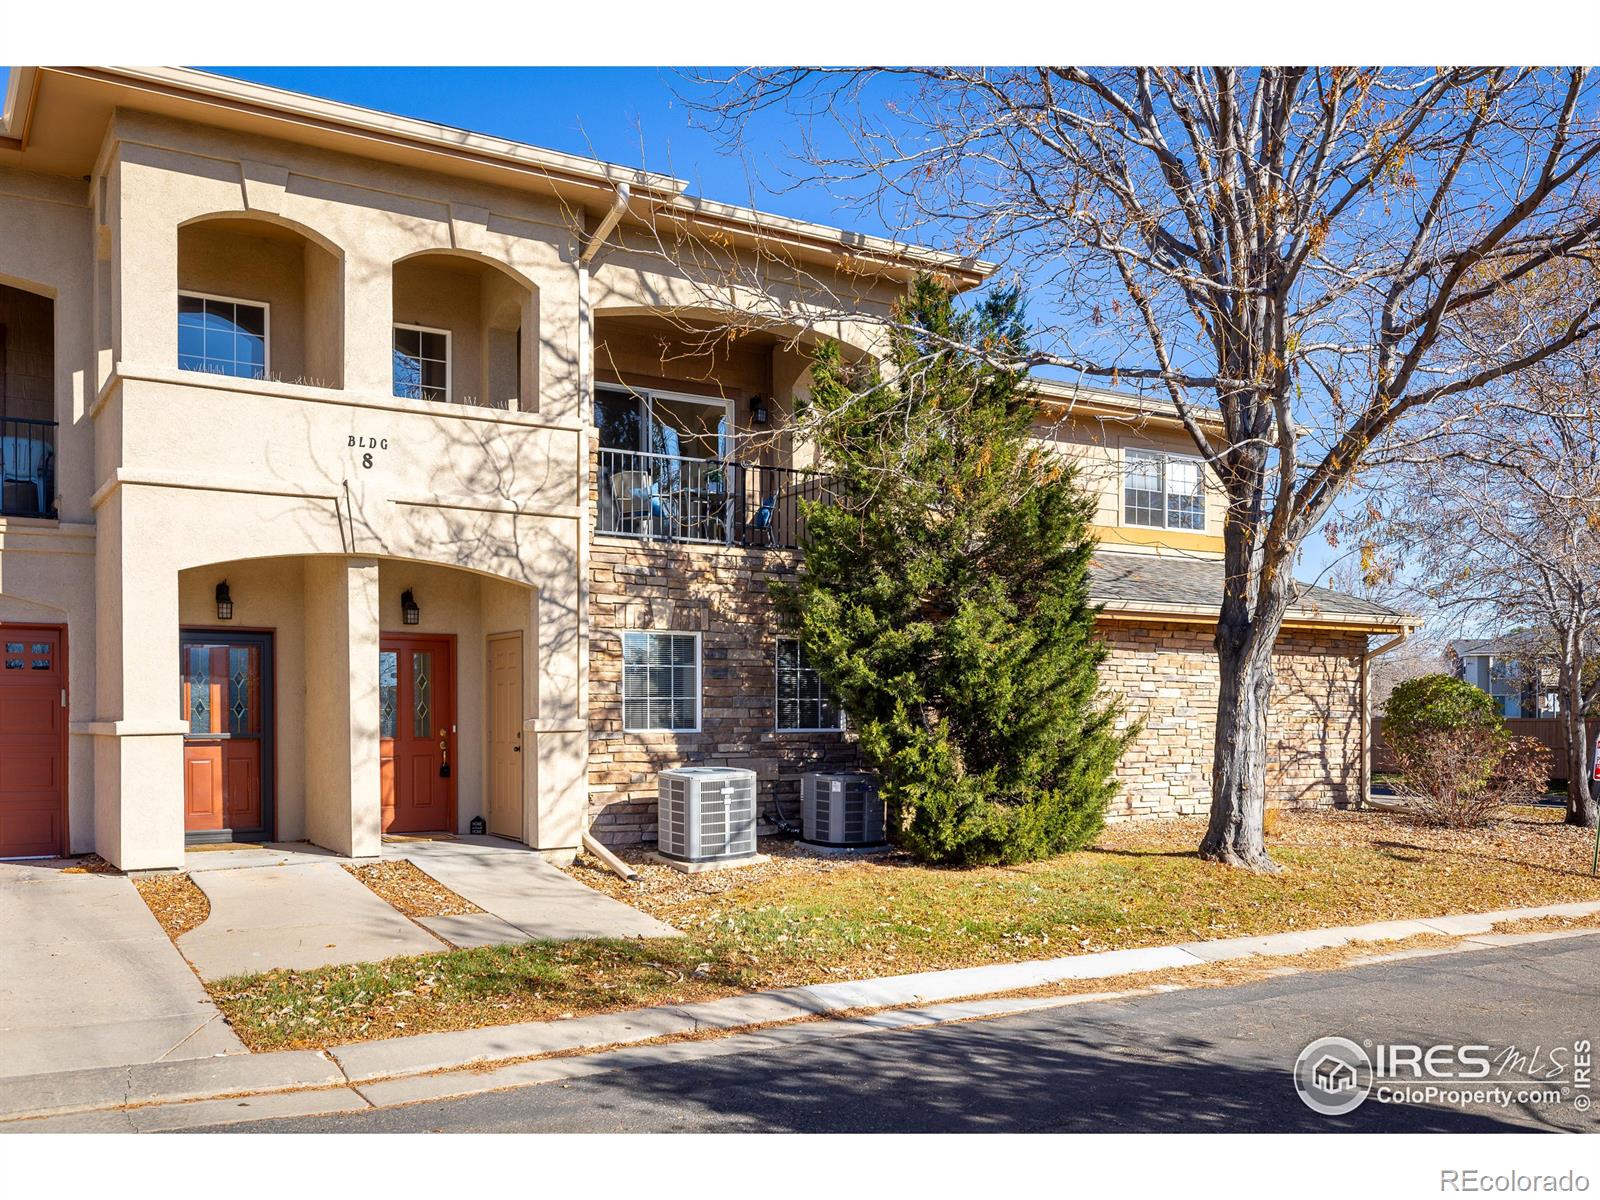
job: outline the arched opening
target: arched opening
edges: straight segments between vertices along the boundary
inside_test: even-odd
[[[593,420],[598,448],[597,532],[654,539],[792,546],[801,531],[801,500],[822,498],[822,481],[808,470],[812,456],[792,434],[792,415],[809,388],[811,341],[796,330],[735,328],[709,314],[624,309],[595,313]]]
[[[290,225],[253,217],[222,216],[203,218],[178,229],[178,368],[185,370],[330,388],[342,387],[343,345],[343,297],[342,258],[334,247]]]
[[[510,410],[537,410],[537,291],[524,281],[484,259],[452,252],[427,252],[396,262],[393,268],[393,386],[396,397]]]
[[[54,393],[54,303],[50,298],[12,286],[0,285],[0,515],[47,518],[55,515],[56,427]]]

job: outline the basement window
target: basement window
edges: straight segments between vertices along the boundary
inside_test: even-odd
[[[1202,532],[1205,528],[1204,463],[1198,457],[1132,449],[1124,451],[1124,521],[1130,525]]]

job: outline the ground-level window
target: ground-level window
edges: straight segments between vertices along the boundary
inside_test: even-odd
[[[396,397],[442,402],[450,399],[450,335],[448,331],[398,324],[394,326],[393,361],[393,393]]]
[[[700,713],[699,634],[688,633],[628,632],[623,633],[623,702],[624,730],[631,732],[692,732],[698,730]]]
[[[180,370],[202,372],[239,378],[265,379],[269,370],[268,345],[269,306],[262,303],[181,291],[178,302],[178,366]]]
[[[842,728],[843,714],[837,700],[828,690],[797,639],[779,637],[776,644],[776,727],[779,731],[796,732],[836,731]]]
[[[1124,488],[1125,523],[1132,525],[1199,531],[1205,528],[1203,462],[1197,457],[1131,449],[1125,451]]]

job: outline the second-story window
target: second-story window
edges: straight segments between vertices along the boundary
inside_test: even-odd
[[[1197,531],[1205,529],[1203,463],[1196,457],[1131,449],[1125,451],[1124,488],[1124,520],[1131,525]]]
[[[252,379],[265,379],[270,368],[268,352],[269,306],[263,303],[181,291],[178,310],[178,369]]]
[[[393,394],[398,397],[442,402],[450,400],[450,335],[448,331],[398,324],[394,326],[393,371]]]

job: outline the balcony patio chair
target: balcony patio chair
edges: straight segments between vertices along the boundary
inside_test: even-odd
[[[659,515],[660,507],[654,480],[648,472],[628,470],[612,472],[609,482],[618,532],[641,533],[641,524]]]
[[[777,496],[775,492],[763,500],[760,506],[751,519],[749,525],[751,544],[761,544],[769,548],[774,546],[773,527]]]
[[[11,515],[42,515],[50,511],[49,502],[53,488],[53,450],[47,441],[33,437],[8,435],[0,439],[0,490],[5,497],[0,509]],[[25,500],[31,494],[32,502]]]

